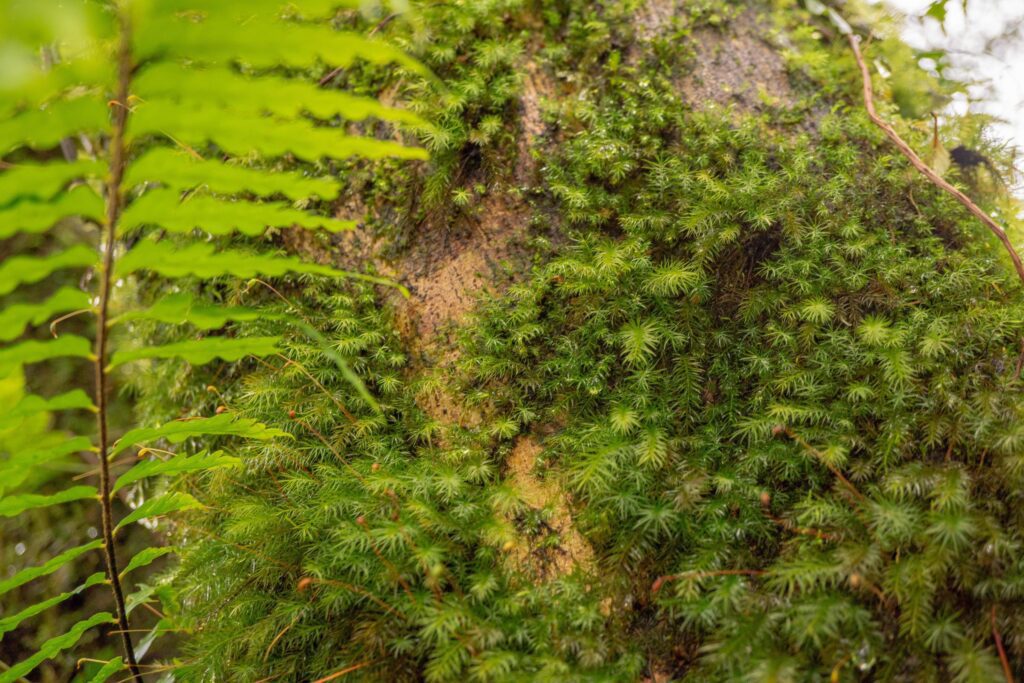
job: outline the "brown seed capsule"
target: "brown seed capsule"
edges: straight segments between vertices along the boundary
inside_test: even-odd
[[[763,507],[768,507],[771,502],[771,496],[767,491],[763,491],[760,495],[760,502]]]
[[[361,515],[360,515],[355,520],[358,526],[366,526],[366,520],[365,516]]]
[[[778,424],[772,427],[772,435],[777,437],[785,433],[785,426]]]
[[[371,471],[375,472],[379,471],[380,468],[380,464],[375,462],[371,466]]]
[[[222,414],[228,410],[227,406],[221,405],[216,408],[216,409],[215,413],[219,415],[220,414]]]
[[[855,589],[860,587],[862,582],[862,578],[860,574],[855,572],[850,575],[848,580],[851,587]]]
[[[502,547],[502,551],[507,553],[513,549],[515,545],[513,541],[509,540],[504,543]]]
[[[289,418],[294,419],[296,416],[296,411],[294,410],[289,410],[288,413]]]

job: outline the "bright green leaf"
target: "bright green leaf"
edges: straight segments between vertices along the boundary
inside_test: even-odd
[[[81,159],[73,162],[56,162],[45,164],[35,164],[15,165],[0,174],[0,207],[17,199],[28,198],[38,200],[49,200],[74,180],[102,174],[106,171],[105,165],[97,160]]]
[[[130,166],[126,174],[125,183],[128,188],[144,182],[158,182],[172,189],[183,190],[201,186],[222,194],[250,193],[261,196],[281,194],[292,200],[311,198],[330,199],[338,195],[340,185],[336,179],[328,177],[316,178],[293,172],[274,172],[225,163],[217,160],[198,159],[184,151],[163,147],[158,147],[149,151]]]
[[[28,325],[40,325],[52,319],[55,315],[88,308],[91,302],[87,293],[76,288],[64,286],[44,301],[36,303],[24,303],[12,305],[0,312],[0,341],[6,342],[20,336]]]
[[[45,507],[88,498],[95,498],[98,493],[95,487],[89,486],[76,486],[52,495],[30,494],[24,494],[0,497],[0,517],[13,517],[27,510]]]
[[[84,245],[77,245],[67,250],[41,257],[27,256],[17,256],[4,260],[0,267],[0,295],[8,294],[21,285],[39,282],[57,270],[68,268],[94,266],[97,259],[96,252]]]
[[[118,574],[122,579],[135,569],[141,568],[147,566],[160,557],[170,553],[175,552],[175,548],[166,546],[146,548],[135,555],[124,569]]]
[[[108,366],[111,369],[126,363],[144,359],[157,359],[180,358],[194,365],[202,365],[217,359],[228,361],[235,361],[248,356],[264,357],[279,353],[280,337],[247,337],[239,338],[217,337],[208,337],[203,339],[185,341],[158,346],[146,346],[135,349],[118,351],[114,353]]]
[[[0,581],[0,596],[39,577],[51,574],[83,554],[102,547],[102,540],[96,540],[87,544],[70,549],[51,559],[44,564],[23,569],[7,579]]]
[[[119,529],[143,519],[147,519],[185,510],[201,508],[202,504],[189,494],[178,492],[173,492],[147,500],[129,514],[120,520],[115,529]]]
[[[87,683],[105,683],[110,677],[124,668],[123,660],[119,656],[106,662]]]
[[[206,243],[195,243],[178,248],[165,241],[159,242],[145,241],[140,243],[119,260],[116,268],[119,275],[126,275],[139,270],[149,270],[171,278],[190,276],[210,278],[228,275],[241,278],[260,276],[278,276],[290,273],[312,274],[334,277],[347,277],[397,288],[407,297],[408,290],[388,280],[305,262],[295,257],[281,257],[228,250],[216,252],[213,245]]]
[[[80,186],[67,193],[60,194],[55,201],[23,201],[0,211],[0,239],[5,239],[20,233],[35,234],[45,232],[64,219],[77,216],[83,219],[98,221],[104,216],[104,201],[88,186]]]
[[[43,612],[52,607],[80,593],[90,587],[104,582],[106,578],[104,572],[96,572],[88,577],[84,583],[74,589],[49,598],[26,608],[15,614],[8,617],[0,618],[0,641],[4,634],[17,628],[21,622]]]
[[[188,233],[197,228],[214,235],[227,235],[235,231],[251,236],[261,235],[268,227],[300,226],[311,229],[322,228],[335,232],[354,229],[355,221],[344,221],[296,210],[282,204],[257,204],[239,200],[226,200],[208,196],[190,196],[184,201],[179,201],[179,192],[168,189],[159,189],[148,192],[129,206],[122,216],[120,231],[125,232],[144,225],[154,225],[174,233]]]
[[[210,453],[203,451],[194,455],[177,454],[166,460],[154,459],[140,462],[118,478],[113,487],[114,492],[127,485],[152,476],[210,470],[225,467],[233,467],[239,465],[241,461],[235,457],[226,455],[221,451]],[[258,435],[250,438],[264,439],[263,432],[257,431],[253,425],[252,432]],[[231,426],[245,428],[237,423],[244,421],[236,420]],[[244,432],[236,435],[246,436]]]
[[[262,157],[273,158],[291,154],[303,160],[312,162],[325,158],[343,159],[356,156],[371,159],[428,159],[426,150],[416,147],[408,147],[393,141],[346,135],[336,128],[317,126],[306,120],[285,121],[257,115],[234,114],[227,116],[222,108],[196,104],[177,104],[163,100],[152,100],[138,107],[131,120],[131,132],[136,138],[150,135],[161,136],[192,147],[202,147],[212,142],[232,156],[245,156],[255,153]]]
[[[244,111],[251,114],[270,113],[284,118],[293,119],[305,113],[324,120],[339,116],[345,119],[358,121],[370,118],[416,126],[426,126],[426,122],[413,112],[385,106],[374,98],[357,96],[335,89],[325,89],[307,81],[271,76],[248,78],[224,67],[198,68],[185,68],[175,63],[162,62],[145,69],[135,81],[136,92],[145,99],[164,98],[176,101],[198,101],[218,104],[228,109]],[[267,97],[267,92],[273,92],[275,97]]]
[[[92,358],[91,344],[88,339],[74,335],[63,335],[57,338],[43,341],[30,340],[9,346],[0,348],[0,368],[16,364],[30,364],[63,357]]]
[[[263,440],[290,436],[287,432],[267,426],[254,420],[237,418],[229,412],[207,418],[197,418],[173,421],[156,428],[139,428],[131,430],[115,443],[110,453],[110,458],[130,447],[143,445],[159,439],[166,439],[171,443],[175,444],[196,436],[234,436],[248,439]],[[218,452],[208,457],[219,457]],[[118,486],[125,485],[119,479]],[[183,465],[185,461],[180,461],[178,465]],[[203,454],[196,454],[196,458]]]
[[[116,620],[110,613],[103,612],[94,615],[77,623],[64,635],[52,638],[46,641],[37,653],[0,674],[0,683],[13,683],[32,671],[43,662],[54,657],[63,651],[75,645],[80,639],[84,632],[100,624],[112,623]]]
[[[92,133],[106,128],[109,122],[109,115],[106,105],[99,100],[89,97],[82,97],[71,100],[59,100],[49,104],[44,108],[29,110],[7,119],[0,121],[0,154],[5,154],[19,147],[25,146],[36,149],[49,149],[57,146],[62,139],[82,133]]]
[[[231,321],[248,321],[279,318],[278,315],[252,308],[210,305],[196,300],[187,292],[168,294],[146,309],[131,311],[118,317],[115,321],[122,322],[141,319],[157,321],[170,324],[182,324],[189,323],[202,330],[218,329]]]

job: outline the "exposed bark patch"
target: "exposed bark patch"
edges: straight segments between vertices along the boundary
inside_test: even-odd
[[[797,98],[792,88],[785,63],[778,51],[765,38],[770,32],[770,25],[755,9],[746,9],[720,28],[703,27],[693,30],[689,42],[695,53],[691,70],[678,81],[679,90],[685,101],[695,108],[702,109],[710,106],[735,106],[738,111],[745,113],[755,112],[768,106],[793,106]],[[675,18],[685,11],[680,0],[647,0],[636,13],[635,31],[641,45],[666,35],[673,26]]]
[[[697,29],[692,36],[692,43],[696,52],[693,71],[682,80],[681,89],[684,99],[696,108],[704,108],[709,102],[724,106],[733,104],[742,112],[751,112],[770,106],[793,106],[797,99],[792,88],[785,63],[779,53],[765,39],[770,27],[752,10],[747,10],[735,18],[722,30],[707,28]]]
[[[539,580],[568,574],[578,567],[587,568],[593,564],[593,551],[589,543],[576,528],[567,504],[568,494],[554,479],[542,479],[534,472],[537,456],[544,450],[529,436],[519,438],[506,463],[507,469],[506,478],[514,484],[524,503],[533,510],[546,512],[545,523],[549,534],[557,535],[557,546],[539,542],[539,538],[522,539],[510,552],[511,561],[517,569],[525,568]]]
[[[671,24],[673,17],[677,16],[680,11],[678,0],[647,0],[636,12],[636,26],[637,37],[644,42],[650,41],[664,33]]]

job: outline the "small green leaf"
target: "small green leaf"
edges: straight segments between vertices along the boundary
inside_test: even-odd
[[[12,576],[0,582],[0,596],[39,577],[51,574],[83,554],[99,548],[103,546],[103,540],[96,540],[87,544],[70,549],[60,554],[41,565],[25,568]]]
[[[44,108],[28,110],[5,120],[0,120],[0,154],[5,154],[19,147],[28,147],[36,149],[47,149],[56,147],[63,138],[72,136],[82,132],[90,133],[106,128],[109,121],[108,110],[104,103],[92,97],[82,97],[71,100],[60,100],[51,103]]]
[[[924,16],[933,18],[940,22],[940,24],[944,24],[947,16],[947,0],[936,0],[930,4],[926,10]]]
[[[209,305],[199,301],[195,301],[191,294],[184,292],[166,295],[147,309],[131,311],[119,316],[114,322],[123,322],[142,319],[157,321],[170,324],[184,324],[189,323],[202,330],[217,329],[232,321],[251,321],[263,319],[276,319],[282,316],[257,309],[241,307]]]
[[[203,507],[201,503],[189,494],[178,492],[173,492],[147,500],[132,512],[120,520],[115,529],[116,530],[141,520],[169,514],[175,512]]]
[[[74,589],[52,597],[28,607],[13,615],[0,619],[0,641],[4,634],[15,629],[25,620],[43,612],[52,607],[76,595],[90,587],[104,582],[106,578],[104,572],[96,572],[88,577],[84,583]]]
[[[77,437],[69,439],[65,437],[56,446],[15,453],[5,460],[0,460],[0,493],[16,489],[32,474],[35,469],[49,466],[71,454],[93,450],[92,444],[87,437]]]
[[[0,498],[0,517],[13,517],[27,510],[45,507],[88,498],[95,498],[98,494],[96,488],[91,486],[75,486],[64,491],[50,495],[32,494],[21,494]]]
[[[148,603],[151,599],[156,589],[156,586],[142,585],[134,592],[126,596],[125,601],[125,611],[126,615],[130,615],[136,607],[142,604]]]
[[[248,439],[265,440],[281,437],[291,437],[288,433],[278,429],[269,427],[252,419],[240,419],[228,412],[208,418],[197,418],[173,421],[156,428],[139,428],[130,431],[115,443],[110,453],[110,458],[133,446],[143,445],[159,439],[166,439],[173,444],[181,443],[187,439],[198,436],[234,436]],[[177,462],[179,466],[184,466],[185,460]],[[219,457],[219,452],[207,457]],[[118,486],[124,485],[119,479]],[[192,457],[201,457],[202,453]]]
[[[279,352],[280,337],[246,337],[242,338],[209,337],[202,339],[180,342],[159,346],[147,346],[136,349],[115,352],[109,364],[108,370],[132,361],[147,359],[180,358],[194,365],[202,365],[217,359],[228,361],[235,361],[248,356],[260,357],[273,355]]]
[[[9,410],[0,415],[0,428],[17,421],[44,412],[79,409],[96,410],[89,396],[82,389],[76,389],[48,399],[37,395],[27,395],[22,398]]]
[[[64,335],[58,338],[42,341],[30,340],[9,346],[0,348],[0,368],[16,364],[30,364],[63,357],[84,358],[93,358],[90,340],[74,335]]]
[[[282,21],[278,20],[279,12],[265,11],[258,14],[244,5],[237,7],[230,5],[218,12],[209,12],[203,21],[195,21],[193,12],[184,18],[171,13],[155,15],[139,27],[137,44],[142,47],[139,60],[157,54],[201,62],[227,63],[239,61],[258,68],[291,67],[306,68],[321,64],[346,68],[358,58],[377,65],[395,64],[429,79],[437,79],[426,67],[391,44],[355,32],[335,30],[330,26]],[[245,21],[245,31],[237,31],[240,21]]]
[[[160,557],[176,551],[175,548],[166,546],[146,548],[135,555],[124,569],[118,574],[122,579],[135,569],[141,568],[147,566]]]
[[[374,160],[390,158],[426,160],[429,156],[425,149],[406,146],[395,141],[342,134],[337,128],[322,127],[304,119],[282,120],[252,114],[236,113],[226,116],[223,108],[200,104],[178,104],[162,99],[155,99],[138,106],[132,118],[131,131],[136,136],[159,136],[193,147],[202,147],[212,142],[228,154],[239,157],[255,154],[264,158],[275,158],[292,155],[306,161],[315,162],[324,158],[342,159],[358,157]]]
[[[0,312],[0,341],[10,341],[20,336],[28,325],[40,325],[48,321],[55,315],[90,308],[90,300],[87,293],[76,288],[64,286],[47,299],[37,303],[25,303],[12,305]]]
[[[93,266],[96,262],[96,252],[84,245],[77,245],[67,250],[41,257],[19,256],[6,259],[0,265],[0,295],[5,295],[13,291],[22,284],[29,284],[41,281],[57,270],[69,268]]]
[[[94,160],[83,159],[72,162],[59,162],[37,165],[16,165],[0,174],[0,207],[16,199],[29,198],[37,200],[49,200],[74,180],[91,176],[98,176],[106,171],[105,164]]]
[[[309,198],[330,199],[338,195],[340,184],[332,177],[315,178],[292,172],[271,172],[239,165],[232,165],[216,160],[198,159],[183,151],[164,147],[158,147],[149,151],[130,166],[125,179],[126,186],[131,187],[146,182],[157,182],[174,190],[185,190],[200,186],[221,194],[251,193],[259,196],[282,195],[293,200]]]
[[[89,187],[80,186],[67,193],[60,194],[55,201],[22,201],[6,209],[0,210],[0,239],[5,239],[17,234],[38,234],[46,231],[64,219],[75,216],[90,220],[98,221],[102,218],[104,210],[103,200]]]
[[[119,275],[126,275],[139,270],[150,270],[169,277],[195,276],[202,278],[211,278],[227,275],[244,278],[260,275],[279,276],[290,272],[340,276],[341,272],[329,267],[305,263],[295,258],[269,256],[258,254],[227,250],[216,253],[212,244],[196,243],[177,248],[167,242],[144,241],[138,244],[118,261],[117,268]]]
[[[323,228],[333,233],[355,228],[355,221],[344,221],[296,210],[282,204],[258,204],[237,200],[226,200],[208,196],[191,196],[182,202],[177,191],[168,189],[159,189],[148,192],[129,206],[122,216],[120,231],[125,232],[144,225],[154,225],[174,233],[188,233],[197,228],[213,235],[230,235],[234,230],[249,236],[261,235],[268,227],[281,227],[298,226],[311,229]]]
[[[208,470],[239,465],[241,461],[236,457],[225,455],[221,450],[210,454],[206,450],[194,455],[178,454],[166,460],[153,459],[139,463],[119,477],[112,488],[114,492],[132,483],[152,476]],[[264,438],[261,434],[252,438]],[[232,426],[237,426],[237,420]]]
[[[64,635],[52,638],[46,641],[37,653],[0,674],[0,683],[13,683],[32,671],[43,662],[54,657],[63,651],[75,645],[86,631],[100,624],[112,623],[116,620],[110,613],[102,612],[94,615],[77,623]]]
[[[339,116],[347,120],[359,121],[369,118],[414,126],[427,126],[426,121],[412,112],[383,105],[376,98],[356,96],[337,89],[326,89],[304,80],[267,76],[248,78],[226,67],[186,68],[174,62],[160,62],[146,69],[134,80],[135,92],[144,99],[165,98],[177,101],[198,101],[218,104],[226,108],[254,114],[268,113],[291,120],[307,113],[323,121]],[[273,92],[275,97],[267,97],[266,92]]]
[[[105,683],[110,677],[124,668],[123,660],[119,656],[106,662],[87,683]]]

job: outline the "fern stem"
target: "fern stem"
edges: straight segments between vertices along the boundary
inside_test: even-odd
[[[104,546],[107,574],[115,602],[117,620],[124,656],[133,679],[140,683],[142,678],[131,640],[123,590],[119,575],[114,539],[110,466],[108,460],[109,447],[106,360],[107,356],[109,307],[117,223],[120,215],[122,202],[122,181],[125,164],[125,149],[124,136],[128,113],[127,106],[131,73],[131,49],[129,20],[124,10],[119,15],[120,36],[117,57],[117,92],[113,107],[114,124],[110,146],[110,162],[106,201],[106,215],[101,239],[103,248],[95,346],[95,385],[99,444],[98,453],[100,472],[100,500]]]

